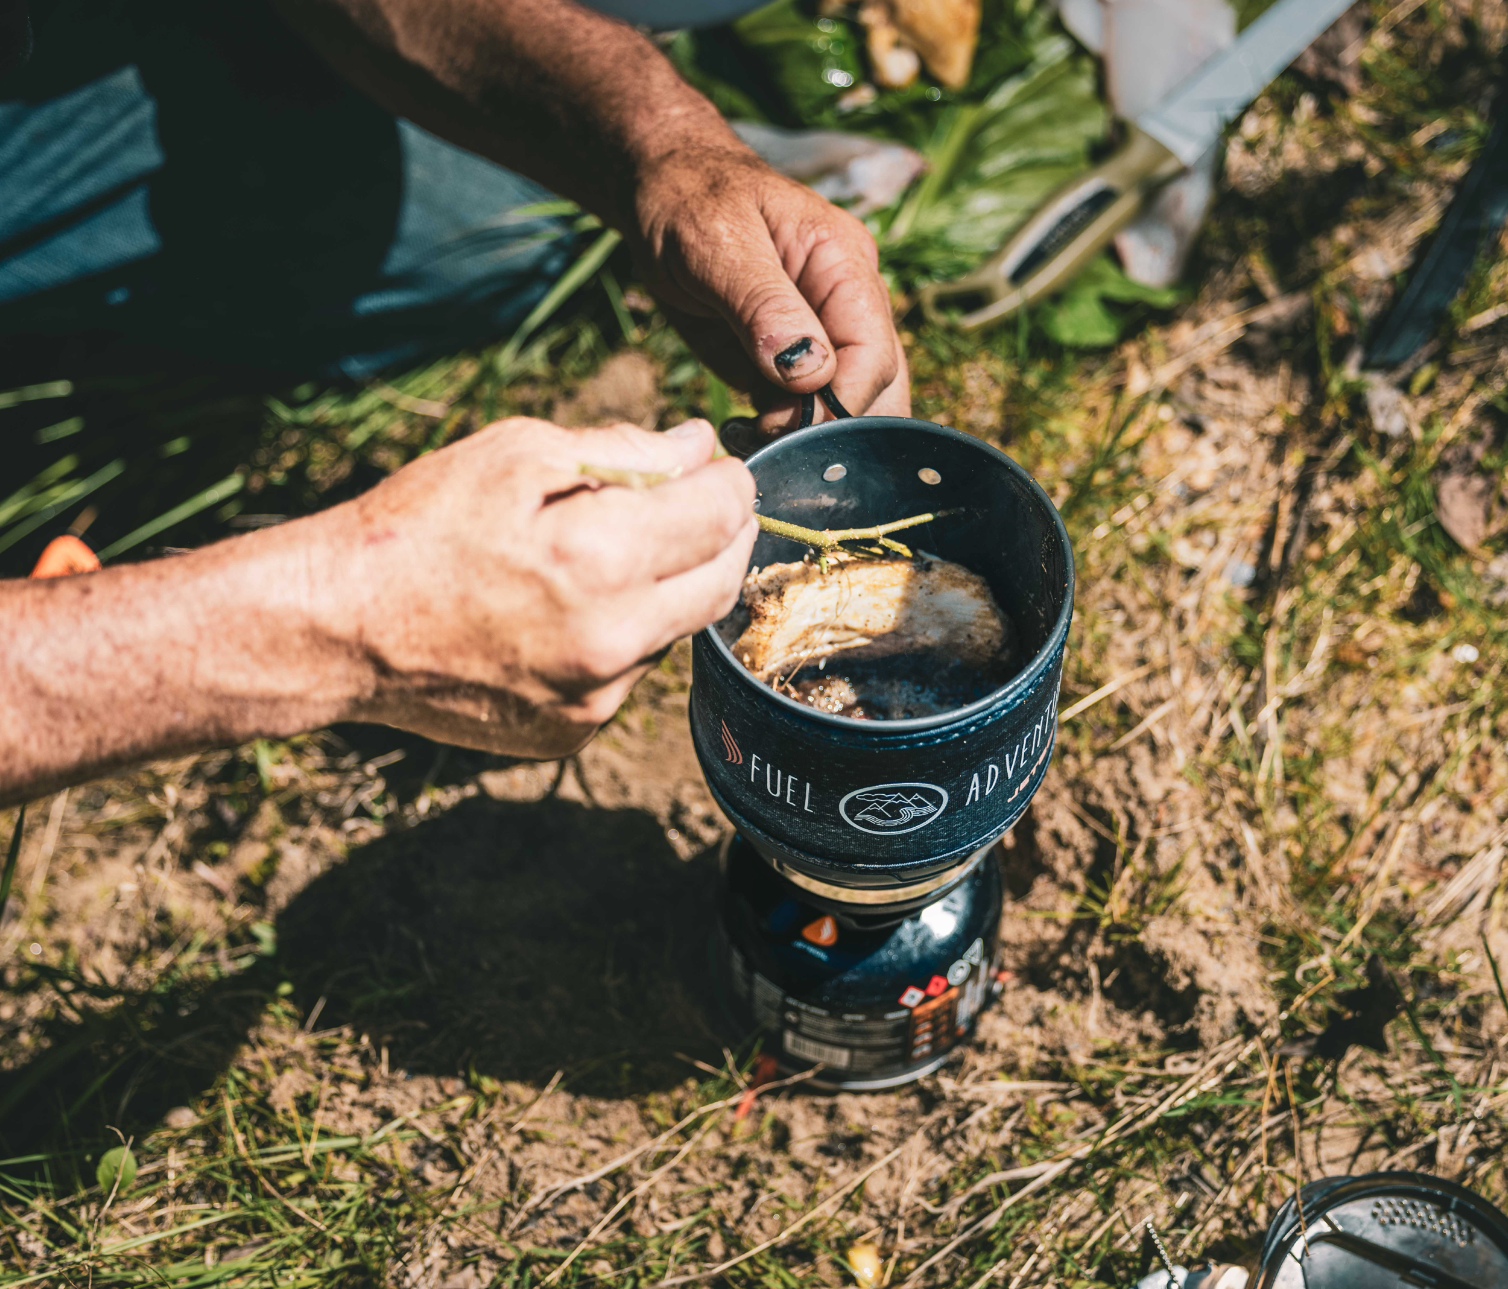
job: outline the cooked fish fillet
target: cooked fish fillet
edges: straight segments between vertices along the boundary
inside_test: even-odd
[[[753,570],[745,580],[741,601],[749,623],[730,648],[760,680],[788,674],[800,665],[840,653],[855,659],[928,652],[982,669],[1007,657],[1014,647],[1014,632],[982,577],[952,562],[921,557],[914,559],[830,559],[826,574],[816,562],[782,563]]]

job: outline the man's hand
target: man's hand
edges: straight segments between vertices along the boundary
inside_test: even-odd
[[[137,760],[261,737],[284,737],[337,720],[374,720],[486,750],[538,757],[560,757],[586,742],[664,646],[724,615],[735,602],[755,536],[753,479],[737,460],[713,458],[712,428],[699,420],[658,435],[627,426],[580,432],[515,418],[417,461],[358,499],[305,519],[169,559],[47,581],[0,583],[0,807]],[[579,472],[582,463],[678,476],[644,491],[602,486]]]
[[[687,145],[646,163],[636,194],[636,249],[642,273],[693,349],[731,384],[753,392],[764,413],[761,426],[768,431],[793,425],[797,402],[789,394],[815,392],[830,383],[840,403],[854,413],[910,415],[909,379],[872,237],[861,222],[796,182],[774,172],[734,139],[733,146]]]
[[[661,649],[727,613],[735,603],[757,530],[753,515],[754,484],[748,470],[730,457],[712,461],[713,429],[697,420],[658,435],[625,425],[585,432],[519,417],[496,425],[401,471],[351,505],[352,583],[363,588],[350,635],[360,639],[373,664],[374,688],[349,713],[464,745],[523,756],[554,757],[576,750],[612,714]],[[595,484],[579,472],[581,463],[679,476],[643,491]]]
[[[767,432],[793,425],[799,396],[829,384],[850,413],[910,414],[908,379],[872,237],[855,218],[764,164],[732,131],[709,102],[684,82],[653,44],[625,24],[560,0],[274,0],[281,15],[351,79],[381,103],[449,140],[522,172],[587,207],[626,235],[642,271],[687,340],[714,369],[755,397]]]

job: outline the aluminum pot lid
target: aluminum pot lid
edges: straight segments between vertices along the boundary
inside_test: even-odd
[[[1283,1206],[1269,1228],[1254,1289],[1402,1289],[1426,1285],[1436,1289],[1501,1289],[1508,1284],[1508,1216],[1478,1195],[1454,1183],[1420,1173],[1390,1172],[1324,1179],[1306,1186]]]

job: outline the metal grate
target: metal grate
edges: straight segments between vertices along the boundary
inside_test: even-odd
[[[1402,1225],[1429,1232],[1464,1247],[1474,1243],[1475,1231],[1458,1217],[1426,1201],[1404,1198],[1384,1198],[1374,1201],[1371,1216],[1381,1226]]]

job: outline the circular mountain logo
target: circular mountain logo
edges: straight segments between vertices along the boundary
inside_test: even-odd
[[[876,785],[855,790],[844,797],[840,803],[840,813],[846,822],[860,831],[880,835],[900,834],[917,830],[933,822],[946,808],[949,798],[947,791],[935,785],[919,782],[907,782]]]

